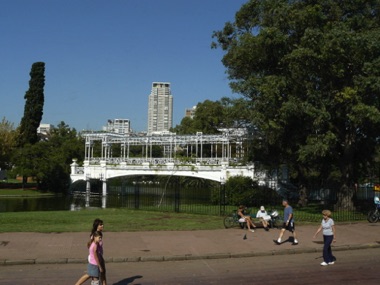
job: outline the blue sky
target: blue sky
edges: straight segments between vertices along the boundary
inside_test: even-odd
[[[147,127],[148,96],[151,90],[151,83],[157,81],[170,82],[174,101],[173,126],[179,124],[185,113],[185,109],[207,99],[215,101],[223,97],[239,97],[231,92],[225,69],[221,62],[223,52],[219,49],[211,49],[212,32],[223,28],[225,22],[234,20],[234,15],[247,0],[45,0],[0,0],[0,34],[2,38],[0,48],[0,120],[4,117],[17,127],[23,115],[25,102],[24,96],[29,87],[29,72],[33,63],[39,61],[45,62],[45,102],[42,122],[56,125],[62,121],[78,130],[100,130],[106,123],[107,119],[122,118],[130,119],[132,128],[136,131],[145,131]]]

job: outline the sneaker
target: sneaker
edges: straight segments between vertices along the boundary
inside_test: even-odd
[[[275,244],[280,245],[281,243],[277,240],[273,240]]]
[[[297,242],[293,242],[292,245],[298,245],[298,240]]]
[[[332,261],[334,262],[329,262],[328,265],[332,265],[336,262]]]
[[[252,230],[249,231],[254,232],[253,228]]]
[[[319,265],[323,266],[327,266],[328,264],[329,263],[323,262]]]

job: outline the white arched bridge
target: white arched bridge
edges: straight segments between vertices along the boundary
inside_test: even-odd
[[[113,178],[127,176],[163,175],[170,176],[182,176],[207,179],[223,183],[233,176],[247,176],[253,179],[258,177],[254,173],[254,164],[242,164],[243,157],[247,147],[245,131],[233,131],[225,131],[219,135],[204,135],[198,132],[196,135],[178,136],[172,133],[162,135],[138,136],[110,133],[90,133],[82,134],[85,138],[85,159],[81,167],[74,158],[71,167],[71,178],[72,182],[83,180],[87,181],[87,192],[90,187],[90,179],[98,179],[103,181],[102,193],[104,197],[107,193],[107,180]],[[100,153],[100,157],[93,156],[96,152]],[[154,157],[157,153],[162,157]],[[136,148],[138,151],[138,157],[136,157]]]

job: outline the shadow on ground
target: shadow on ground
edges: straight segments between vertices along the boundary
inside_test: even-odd
[[[138,275],[134,276],[133,276],[122,280],[116,283],[113,283],[113,285],[127,285],[133,282],[134,282],[134,280],[142,278],[144,276]],[[136,285],[138,285],[137,283]]]

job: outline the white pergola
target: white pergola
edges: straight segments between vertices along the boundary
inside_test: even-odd
[[[95,162],[99,160],[110,161],[117,159],[117,161],[124,161],[128,162],[131,158],[130,153],[130,146],[141,146],[143,150],[141,159],[151,162],[155,160],[165,159],[167,161],[172,161],[176,159],[176,151],[180,149],[186,149],[187,157],[191,158],[195,158],[197,162],[201,162],[213,160],[228,161],[232,159],[241,159],[244,155],[243,143],[246,139],[246,132],[239,129],[241,131],[231,131],[229,129],[220,134],[206,135],[200,132],[193,135],[177,135],[173,133],[157,134],[153,135],[121,134],[105,132],[89,132],[80,134],[85,138],[85,161]],[[159,146],[163,147],[164,158],[153,158],[152,155],[153,146]],[[98,158],[94,157],[94,142],[101,141],[101,157]],[[112,154],[112,145],[116,144],[120,145],[120,155]],[[210,156],[204,158],[204,149],[206,146],[210,148]]]

